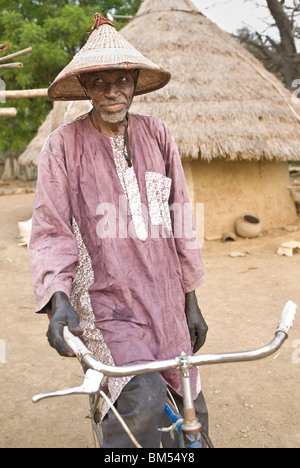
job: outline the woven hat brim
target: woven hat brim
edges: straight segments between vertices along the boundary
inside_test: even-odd
[[[53,100],[85,100],[87,97],[77,77],[84,73],[107,70],[134,69],[139,69],[140,73],[136,87],[135,95],[145,94],[159,89],[167,84],[171,77],[170,73],[162,69],[149,59],[142,54],[133,46],[113,27],[107,24],[103,24],[102,26],[92,32],[88,40],[81,50],[76,54],[72,60],[59,74],[50,86],[48,91],[49,97]]]
[[[51,100],[56,101],[66,101],[87,100],[88,98],[83,89],[78,78],[80,75],[91,72],[113,70],[122,70],[139,69],[140,71],[134,95],[146,94],[157,90],[167,85],[171,78],[171,74],[166,70],[156,67],[152,69],[148,66],[144,64],[134,63],[123,63],[123,64],[95,66],[82,68],[75,71],[58,76],[56,80],[51,84],[48,90],[48,94]]]

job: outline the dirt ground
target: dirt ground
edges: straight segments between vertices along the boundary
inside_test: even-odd
[[[93,447],[88,418],[88,402],[85,396],[46,400],[34,405],[31,401],[33,394],[80,385],[82,380],[81,368],[77,361],[59,357],[48,345],[45,336],[48,320],[43,316],[34,315],[34,299],[26,247],[19,247],[17,222],[29,219],[32,214],[34,193],[0,196],[0,346],[5,344],[5,363],[2,349],[0,365],[0,448],[88,448]],[[299,230],[289,231],[282,229],[266,233],[258,239],[223,243],[219,241],[206,242],[203,249],[203,255],[209,280],[198,290],[199,303],[210,329],[207,341],[202,353],[209,353],[247,350],[262,346],[273,338],[282,308],[287,300],[291,299],[300,305],[299,273],[300,269],[300,253],[289,258],[277,255],[277,249],[282,242],[292,240],[300,241],[300,223],[298,219],[295,223]],[[214,366],[201,368],[202,383],[210,414],[210,434],[216,448],[296,448],[300,446],[300,407],[299,400],[300,378],[300,316],[297,317],[289,338],[279,355],[257,362]],[[229,255],[233,251],[245,252],[247,256],[234,258]]]

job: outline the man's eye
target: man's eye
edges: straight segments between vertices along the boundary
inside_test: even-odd
[[[95,80],[94,83],[95,86],[103,86],[105,83],[103,79],[99,78]]]
[[[120,82],[118,83],[125,84],[129,83],[129,80],[127,76],[121,76],[118,81]]]

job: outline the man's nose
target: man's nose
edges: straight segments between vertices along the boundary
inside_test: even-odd
[[[111,83],[107,85],[105,93],[106,97],[113,98],[117,97],[119,93],[119,90],[116,84],[112,83]]]

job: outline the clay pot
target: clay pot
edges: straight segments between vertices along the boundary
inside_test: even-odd
[[[261,232],[261,224],[260,220],[256,215],[249,213],[244,213],[242,217],[237,220],[236,223],[235,228],[237,233],[240,237],[247,238],[254,238],[259,236]]]

